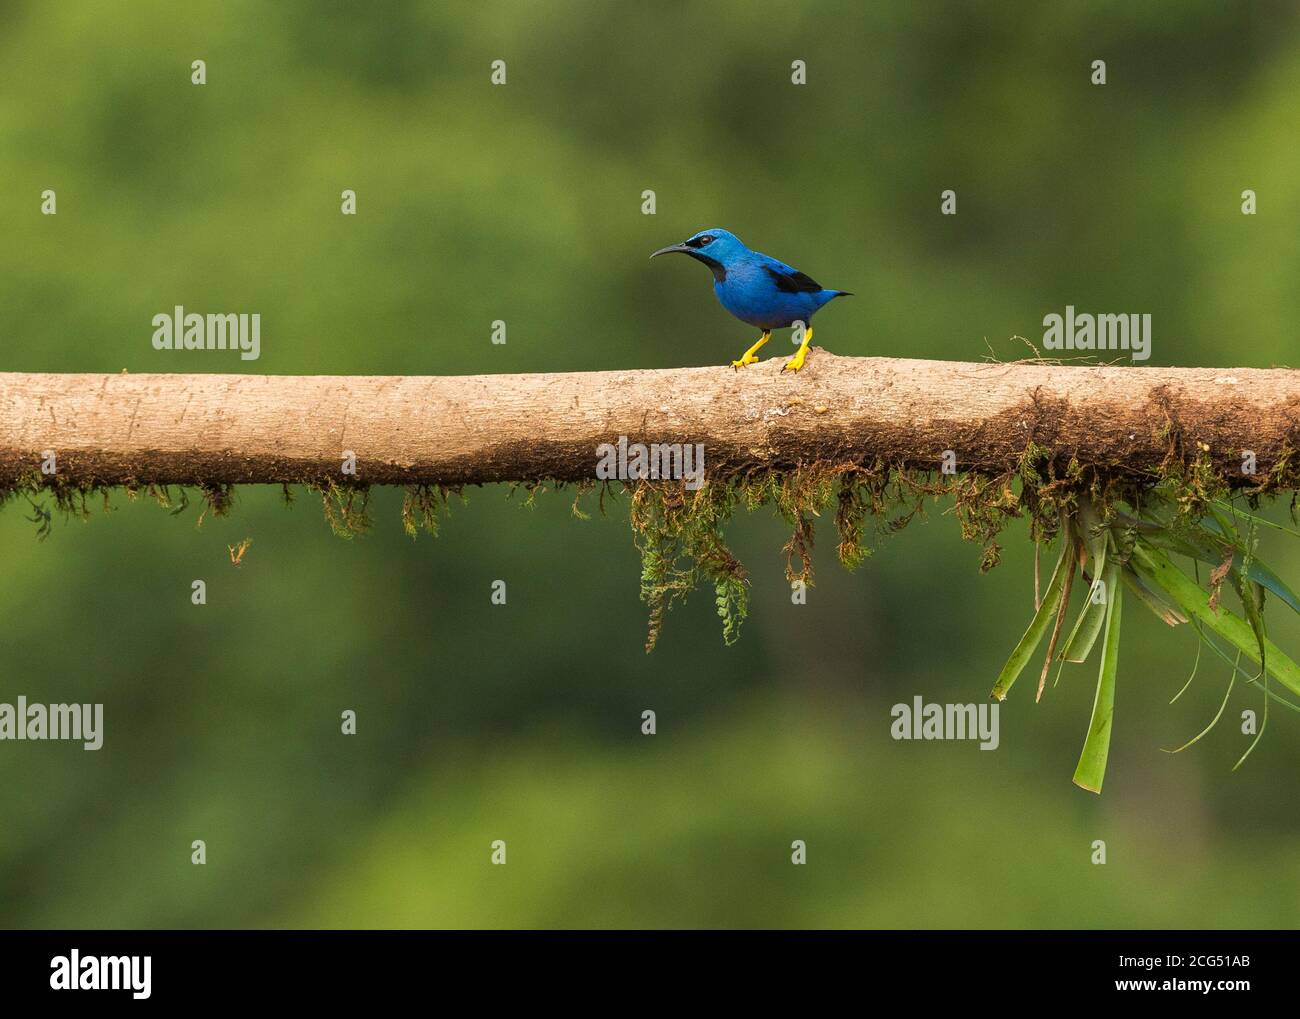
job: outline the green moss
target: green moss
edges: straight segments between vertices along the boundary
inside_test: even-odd
[[[1161,503],[1176,506],[1179,518],[1193,527],[1216,501],[1232,494],[1225,462],[1200,445],[1187,449],[1180,430],[1170,415],[1155,433],[1167,450],[1158,471],[1136,475],[1123,465],[1088,467],[1032,441],[1005,472],[948,475],[878,460],[871,463],[813,463],[786,470],[756,470],[708,480],[695,492],[676,481],[576,482],[571,511],[580,520],[591,516],[581,505],[594,498],[602,514],[611,495],[631,494],[630,521],[642,562],[640,592],[649,609],[648,651],[656,645],[669,609],[702,583],[712,588],[725,642],[736,641],[748,607],[748,573],[726,545],[725,529],[738,505],[752,511],[769,505],[790,529],[783,550],[787,579],[812,585],[816,527],[823,517],[834,519],[838,560],[850,570],[863,564],[879,542],[925,514],[928,502],[948,499],[964,539],[982,544],[981,570],[991,569],[1001,560],[999,538],[1009,522],[1026,517],[1032,542],[1051,541],[1085,501],[1105,524],[1113,523],[1120,506],[1139,513],[1158,483]],[[55,513],[86,520],[95,501],[110,509],[110,489],[100,485],[73,485],[31,469],[0,483],[0,505],[17,498],[27,500],[40,539],[50,534]],[[299,483],[320,495],[326,521],[335,534],[349,539],[370,529],[370,486],[304,477]],[[421,531],[436,536],[439,517],[449,511],[451,495],[464,496],[462,487],[423,484],[406,486],[401,515],[403,530],[414,538]],[[1300,470],[1294,451],[1288,448],[1270,469],[1239,488],[1252,504],[1289,490],[1294,517]],[[133,483],[120,486],[130,498],[149,497],[173,514],[183,513],[191,501],[187,488]],[[235,495],[233,485],[197,486],[204,507],[198,520],[230,513]],[[547,491],[564,489],[566,483],[540,479],[510,485],[510,494],[522,489],[530,507]],[[290,484],[282,485],[286,505],[294,501]]]
[[[414,540],[422,530],[431,536],[436,536],[438,532],[438,516],[440,512],[449,512],[449,498],[453,493],[465,501],[462,488],[437,485],[415,485],[406,487],[401,512],[402,524],[405,532]]]
[[[304,486],[320,495],[323,509],[327,523],[336,536],[349,540],[370,530],[372,523],[369,513],[370,485],[360,484],[340,485],[331,479],[323,481],[309,481]]]
[[[641,597],[648,605],[650,617],[646,651],[652,651],[659,637],[667,611],[704,580],[712,584],[715,594],[715,605],[722,622],[724,641],[729,644],[736,640],[748,606],[748,583],[746,571],[724,543],[723,530],[738,501],[739,487],[733,483],[706,482],[695,492],[687,490],[681,482],[643,482],[632,484],[630,517],[635,542],[642,556]]]
[[[204,506],[195,525],[200,527],[206,517],[210,512],[214,517],[221,517],[228,516],[233,506],[234,498],[234,485],[216,484],[199,486],[199,490]]]

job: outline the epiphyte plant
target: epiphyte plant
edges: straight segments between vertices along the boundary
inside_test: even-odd
[[[1256,555],[1260,526],[1278,526],[1223,499],[1210,499],[1199,518],[1182,513],[1171,495],[1157,485],[1127,511],[1113,506],[1107,520],[1087,498],[1079,501],[1076,512],[1062,517],[1058,558],[1031,622],[993,685],[992,697],[1002,700],[1047,636],[1047,648],[1035,695],[1040,699],[1054,661],[1057,665],[1056,680],[1066,662],[1083,663],[1100,646],[1097,685],[1090,723],[1074,778],[1076,785],[1100,793],[1108,759],[1118,669],[1123,597],[1125,589],[1169,626],[1191,625],[1201,645],[1227,660],[1232,670],[1223,703],[1210,725],[1174,752],[1194,744],[1218,722],[1238,674],[1264,691],[1263,722],[1235,766],[1240,766],[1257,745],[1267,723],[1269,702],[1276,700],[1297,711],[1300,707],[1268,687],[1270,676],[1292,694],[1300,697],[1300,667],[1268,639],[1264,619],[1264,603],[1269,594],[1300,613],[1300,597]],[[1078,576],[1087,584],[1085,598],[1072,626],[1066,629],[1071,592]],[[1225,582],[1236,594],[1244,614],[1238,615],[1220,603]],[[1178,567],[1173,556],[1183,556],[1193,563],[1196,580]],[[1209,569],[1208,589],[1198,582],[1202,564]],[[1253,672],[1242,667],[1243,657],[1256,666]],[[1191,675],[1174,700],[1188,688],[1197,669]]]

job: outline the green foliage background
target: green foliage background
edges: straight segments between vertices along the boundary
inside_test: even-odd
[[[396,493],[377,494],[375,533],[350,543],[332,536],[311,496],[285,511],[274,492],[241,491],[233,517],[203,523],[118,497],[111,515],[64,523],[42,544],[18,504],[0,514],[0,700],[104,701],[107,743],[95,754],[64,744],[0,743],[0,923],[5,926],[822,925],[1294,927],[1300,907],[1300,718],[1275,709],[1264,743],[1239,773],[1240,711],[1261,701],[1239,687],[1220,729],[1181,756],[1165,755],[1212,716],[1227,676],[1205,662],[1191,692],[1169,707],[1194,658],[1194,638],[1128,606],[1110,768],[1101,799],[1069,784],[1092,704],[1093,668],[1075,668],[1035,707],[1026,681],[1002,709],[1002,748],[892,742],[888,708],[898,701],[980,701],[1031,614],[1031,548],[1013,528],[1002,566],[986,577],[940,508],[847,575],[824,528],[808,605],[793,607],[781,571],[782,526],[765,512],[736,520],[734,545],[753,573],[753,610],[740,644],[724,649],[707,591],[676,611],[649,659],[625,504],[583,523],[553,494],[529,509],[491,489],[472,491],[434,540],[403,537]],[[855,297],[818,318],[817,342],[838,353],[965,359],[1020,357],[1049,310],[1151,312],[1155,365],[1293,364],[1300,308],[1300,43],[1294,6],[1283,3],[879,4],[733,0],[705,3],[140,2],[103,4],[0,3],[0,370],[442,374],[726,364],[753,338],[717,306],[701,266],[645,260],[651,250],[717,224]],[[173,307],[262,313],[263,359],[152,351],[150,317]],[[1294,584],[1300,553],[1271,538],[1265,554]],[[1300,629],[1276,612],[1273,638],[1295,652]],[[959,215],[938,215],[940,190],[957,189]],[[58,216],[38,215],[41,189],[58,190]],[[359,216],[339,215],[342,188],[358,190]],[[359,712],[358,736],[338,735],[343,708]],[[248,536],[254,542],[238,570],[225,548]],[[792,839],[808,841],[809,866],[789,865]],[[1241,189],[1258,190],[1259,215],[1240,215]],[[1087,83],[1094,58],[1108,60],[1109,85]],[[495,838],[509,842],[508,867],[487,862]],[[208,605],[189,604],[191,579],[207,580]],[[645,707],[658,711],[659,735],[639,735]],[[489,604],[492,580],[508,581],[508,606]],[[808,86],[789,84],[794,58],[808,61]],[[208,61],[209,84],[189,84],[193,59]],[[508,61],[509,85],[488,84],[496,58]],[[207,840],[207,867],[188,862],[194,838]],[[658,215],[640,214],[641,189],[657,191]],[[508,322],[508,345],[489,343],[491,320]],[[1089,864],[1092,840],[1107,841],[1107,866]]]

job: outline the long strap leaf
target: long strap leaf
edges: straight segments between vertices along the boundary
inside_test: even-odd
[[[1029,626],[999,674],[991,693],[992,697],[999,701],[1003,700],[1041,641],[1048,627],[1055,619],[1058,613],[1067,569],[1067,561],[1073,553],[1072,543],[1062,529],[1062,550],[1042,600]]]
[[[1212,566],[1219,566],[1223,559],[1226,547],[1209,540],[1197,541],[1191,540],[1190,534],[1176,534],[1163,530],[1152,532],[1143,532],[1141,538],[1158,547],[1193,558]],[[1300,614],[1300,597],[1278,575],[1262,562],[1251,557],[1246,570],[1248,579],[1263,586],[1293,610]],[[1202,521],[1207,530],[1217,533],[1224,542],[1230,540],[1222,527],[1211,516]],[[1244,550],[1238,544],[1235,550],[1232,569],[1239,570],[1242,564]]]
[[[1073,780],[1075,784],[1086,790],[1096,793],[1101,793],[1108,756],[1113,716],[1122,605],[1122,586],[1114,583],[1109,592],[1110,597],[1107,605],[1105,631],[1097,686],[1089,728]]]
[[[1225,608],[1210,609],[1208,594],[1179,569],[1163,551],[1138,541],[1134,546],[1130,562],[1139,575],[1158,588],[1186,613],[1195,618],[1236,648],[1259,666],[1261,657],[1258,638],[1248,622]],[[1263,641],[1267,671],[1294,693],[1300,694],[1300,666],[1266,637]]]
[[[1165,600],[1162,593],[1155,590],[1127,563],[1122,572],[1124,581],[1139,598],[1156,616],[1168,625],[1173,626],[1188,622],[1188,617]]]
[[[1080,663],[1086,660],[1103,628],[1111,590],[1119,581],[1117,569],[1113,562],[1105,566],[1102,574],[1094,576],[1093,588],[1089,591],[1084,607],[1066,645],[1063,656],[1066,661]]]

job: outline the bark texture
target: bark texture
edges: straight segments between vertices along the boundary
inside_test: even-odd
[[[782,357],[737,371],[723,367],[555,374],[418,377],[0,373],[0,482],[11,483],[38,470],[45,450],[56,451],[59,480],[76,485],[272,483],[347,479],[339,473],[346,450],[357,455],[357,481],[372,484],[462,483],[594,478],[598,444],[610,442],[704,443],[706,476],[809,463],[895,463],[937,470],[946,449],[954,451],[959,470],[999,473],[1013,467],[1031,444],[1086,466],[1134,478],[1155,473],[1171,453],[1192,460],[1205,446],[1217,472],[1241,482],[1242,450],[1254,451],[1260,476],[1300,448],[1300,370],[1204,369],[971,363],[843,357],[815,349],[801,373],[781,373]]]

